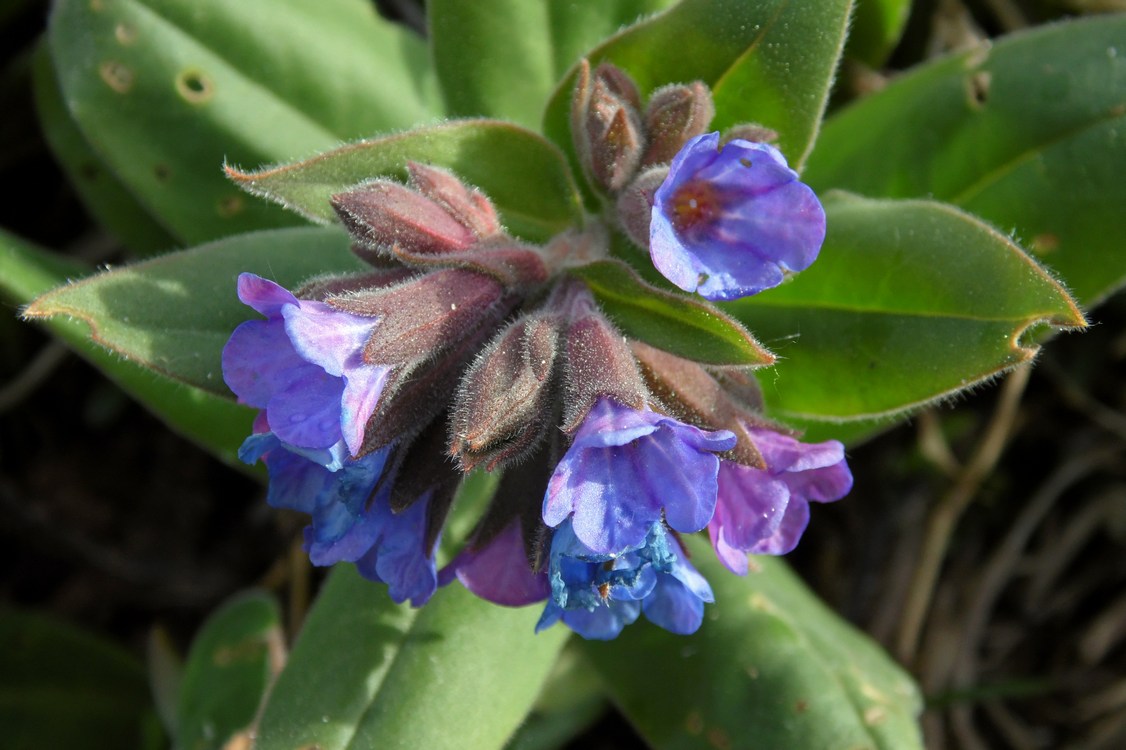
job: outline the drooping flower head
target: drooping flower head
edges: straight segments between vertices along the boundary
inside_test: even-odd
[[[774,430],[749,426],[749,431],[768,468],[759,470],[724,460],[719,470],[719,492],[715,514],[708,525],[709,534],[718,557],[733,572],[744,574],[748,571],[747,553],[780,555],[790,552],[797,544],[809,521],[809,501],[830,502],[844,497],[852,487],[852,476],[845,459],[843,445],[835,440],[809,445]]]
[[[667,177],[655,192],[650,224],[650,254],[655,267],[676,286],[711,300],[729,300],[751,295],[780,284],[786,271],[802,271],[816,259],[825,235],[825,214],[814,192],[800,181],[781,153],[771,145],[735,139],[721,146],[718,132],[692,137],[671,162]]]

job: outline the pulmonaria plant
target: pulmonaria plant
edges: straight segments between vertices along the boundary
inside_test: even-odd
[[[834,501],[850,491],[851,479],[840,443],[805,444],[763,416],[754,380],[742,370],[712,367],[624,336],[604,312],[582,273],[590,262],[622,268],[610,254],[609,231],[625,232],[676,287],[711,300],[728,300],[766,290],[814,262],[826,231],[819,200],[771,145],[707,131],[715,110],[707,87],[698,82],[657,89],[644,105],[634,81],[618,68],[581,66],[570,118],[576,152],[606,211],[539,248],[506,233],[489,198],[443,169],[411,162],[408,183],[376,178],[332,197],[332,205],[370,271],[315,279],[291,292],[249,273],[238,278],[238,298],[265,318],[246,322],[234,332],[223,353],[224,378],[240,400],[261,412],[239,455],[247,462],[264,461],[270,474],[269,504],[310,514],[304,542],[314,565],[353,562],[364,576],[388,584],[391,598],[419,605],[453,579],[484,599],[512,607],[546,601],[538,629],[561,621],[585,637],[608,639],[641,616],[674,633],[692,633],[700,626],[712,589],[688,559],[678,536],[707,530],[722,562],[738,574],[747,572],[747,554],[782,554],[795,546],[809,519],[809,501]],[[439,570],[434,554],[462,475],[477,468],[504,472],[494,498],[459,553]],[[697,300],[707,314],[729,320],[719,308]],[[639,281],[646,294],[677,296]]]

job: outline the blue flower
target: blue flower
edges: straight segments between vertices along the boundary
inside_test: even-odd
[[[650,224],[650,254],[655,267],[676,286],[711,300],[729,300],[751,295],[780,284],[786,271],[802,271],[815,261],[825,236],[825,214],[815,194],[788,166],[782,154],[771,145],[734,139],[720,149],[718,132],[693,137],[672,160],[667,178],[655,192]]]
[[[542,571],[535,573],[531,570],[526,553],[519,520],[514,520],[495,537],[479,547],[467,546],[440,573],[439,584],[444,585],[457,578],[463,586],[477,596],[490,602],[513,607],[522,606],[545,599],[549,593],[546,574]]]
[[[335,445],[341,441],[352,456],[360,453],[367,421],[375,411],[391,368],[365,364],[362,355],[364,346],[378,324],[378,319],[340,312],[318,301],[301,300],[275,283],[246,272],[238,277],[238,298],[268,319],[243,322],[233,333],[221,354],[224,380],[242,403],[264,410],[270,431],[284,443],[295,448],[341,452]]]
[[[828,502],[839,499],[848,493],[852,485],[852,476],[845,459],[843,445],[835,440],[810,445],[772,430],[748,426],[748,430],[768,467],[760,470],[724,461],[719,469],[719,491],[715,515],[708,525],[709,534],[717,555],[723,564],[737,574],[747,574],[747,554],[785,554],[796,546],[809,521],[809,501]]]
[[[537,632],[561,620],[586,639],[608,640],[617,637],[625,626],[634,622],[642,612],[654,624],[678,634],[690,634],[698,629],[702,621],[704,603],[715,600],[706,580],[688,563],[678,542],[667,533],[659,521],[650,527],[643,543],[616,557],[593,552],[580,541],[567,521],[556,530],[550,552],[548,578],[551,588],[551,596],[537,625]]]
[[[599,398],[576,432],[573,442],[550,478],[543,505],[543,521],[552,528],[571,518],[575,536],[594,553],[612,556],[641,546],[654,523],[664,519],[673,530],[688,533],[700,530],[710,521],[715,507],[719,461],[715,454],[735,447],[735,434],[725,430],[709,432],[680,422],[662,413],[626,407],[609,398]]]
[[[304,546],[312,563],[321,566],[353,561],[361,574],[370,579],[388,584],[390,596],[398,603],[409,599],[417,606],[429,599],[437,585],[434,548],[425,549],[426,516],[429,497],[424,495],[400,513],[392,513],[389,503],[393,477],[384,477],[391,459],[392,447],[385,448],[355,459],[345,456],[335,468],[326,468],[325,457],[319,453],[287,447],[274,433],[264,432],[250,436],[240,449],[240,458],[248,463],[263,459],[269,473],[268,503],[274,507],[296,510],[311,515],[311,523],[304,531]]]

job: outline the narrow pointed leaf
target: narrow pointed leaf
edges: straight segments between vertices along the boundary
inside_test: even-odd
[[[906,750],[923,747],[916,719],[922,707],[919,693],[907,674],[874,643],[822,604],[778,558],[757,558],[747,578],[736,577],[720,565],[704,539],[697,535],[686,540],[692,559],[712,585],[718,603],[706,606],[704,623],[694,636],[676,636],[643,622],[630,627],[614,642],[583,641],[585,653],[602,678],[609,694],[652,747],[662,750],[716,747],[744,750],[763,748],[877,748],[881,750]]]
[[[591,46],[641,17],[672,4],[673,0],[606,0],[584,3],[560,3],[547,0],[431,0],[427,5],[431,47],[448,112],[453,115],[494,117],[509,120],[533,129],[541,127],[543,105],[557,81]]]
[[[209,617],[193,641],[180,685],[175,740],[175,747],[199,750],[222,750],[235,734],[244,733],[251,725],[267,687],[284,660],[284,637],[281,631],[279,607],[273,597],[262,592],[247,592],[226,603]]]
[[[234,232],[298,222],[273,206],[252,201],[222,178],[222,161],[258,164],[299,158],[346,140],[406,126],[439,114],[433,103],[434,88],[423,43],[409,32],[378,18],[364,0],[298,0],[282,3],[265,0],[61,0],[54,4],[48,37],[64,99],[90,147],[158,221],[184,242],[198,242]]]
[[[210,392],[178,383],[103,347],[90,338],[90,326],[70,316],[55,316],[44,321],[45,327],[173,429],[230,464],[243,466],[237,459],[237,449],[251,428],[252,411]],[[0,298],[20,306],[74,278],[90,274],[92,269],[52,254],[0,231]]]
[[[416,161],[448,168],[468,183],[482,189],[494,203],[509,231],[532,240],[546,240],[579,220],[581,215],[577,190],[561,152],[541,136],[509,123],[485,120],[465,120],[417,129],[393,136],[350,144],[298,163],[246,173],[230,167],[227,174],[242,188],[287,206],[313,220],[323,222],[336,220],[328,198],[364,181],[380,177],[405,178],[407,161]]]
[[[744,322],[781,356],[777,365],[761,378],[765,398],[775,416],[835,421],[888,416],[969,387],[1034,357],[1037,347],[1025,333],[1034,326],[1078,327],[1085,324],[1082,314],[1062,286],[1009,239],[987,225],[949,205],[925,201],[880,201],[836,194],[825,199],[828,235],[817,262],[785,285],[723,307]]]
[[[1126,104],[1122,83],[1126,75],[1126,17],[1118,15],[1057,24],[1000,40],[989,49],[960,53],[922,66],[829,119],[804,178],[817,189],[841,188],[877,197],[932,197],[959,205],[1009,232],[1055,271],[1084,305],[1093,305],[1126,283],[1126,224],[1119,219],[1126,197]]]
[[[456,584],[438,591],[427,605],[419,610],[391,603],[383,587],[361,578],[351,566],[340,566],[331,574],[306,623],[287,664],[271,692],[258,729],[257,750],[289,750],[300,747],[339,750],[386,747],[470,750],[500,748],[528,713],[567,635],[560,628],[537,635],[533,632],[538,613],[535,608],[508,609],[481,601]]]
[[[774,362],[774,357],[739,323],[709,303],[681,293],[665,291],[646,283],[627,265],[619,261],[601,261],[571,269],[571,273],[583,280],[591,290],[603,310],[626,335],[671,353],[703,363],[721,365],[761,366]]]
[[[813,144],[845,38],[852,0],[827,0],[815,3],[768,0],[753,3],[742,0],[685,0],[669,10],[625,30],[588,53],[592,65],[608,60],[633,75],[644,95],[661,85],[701,80],[712,88],[716,105],[715,129],[722,129],[740,123],[755,122],[779,132],[779,146],[794,167],[799,168]],[[573,69],[554,92],[545,116],[544,132],[570,149],[568,114],[574,80]]]
[[[326,272],[360,270],[363,266],[350,254],[347,236],[337,229],[309,227],[245,234],[91,276],[58,288],[36,299],[25,311],[25,316],[32,319],[66,317],[85,322],[94,341],[126,359],[212,394],[230,397],[222,378],[220,359],[222,349],[237,324],[256,315],[236,298],[237,274],[248,270],[291,287],[312,276]]]

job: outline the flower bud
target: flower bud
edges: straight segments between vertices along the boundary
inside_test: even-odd
[[[462,380],[455,403],[452,421],[453,434],[449,452],[460,460],[463,471],[469,471],[484,462],[490,471],[501,463],[522,458],[541,441],[552,421],[551,397],[554,366],[560,339],[560,321],[553,316],[537,315],[517,320],[495,339],[470,368]]]
[[[739,139],[754,143],[775,144],[779,138],[777,131],[755,123],[746,123],[733,126],[723,134],[723,143]]]
[[[622,334],[599,312],[596,304],[585,286],[576,281],[565,285],[554,300],[549,300],[548,305],[562,312],[567,321],[564,341],[566,354],[564,374],[565,403],[562,429],[569,433],[577,430],[598,399],[608,396],[621,405],[640,410],[648,403],[649,395],[628,344]]]
[[[648,147],[641,162],[642,167],[658,164],[667,164],[691,138],[705,133],[716,112],[709,88],[701,82],[697,81],[686,85],[670,85],[661,88],[651,94],[645,114],[645,127],[648,140]]]
[[[669,172],[668,166],[657,166],[642,172],[619,196],[616,207],[619,225],[630,239],[634,241],[639,247],[647,249],[649,245],[651,218],[655,192],[665,180]]]
[[[478,239],[472,230],[464,225],[441,204],[410,188],[389,180],[376,180],[331,197],[331,203],[347,229],[359,242],[381,253],[392,254],[398,248],[412,254],[434,255],[448,253],[468,247]]]
[[[581,65],[572,103],[572,128],[576,148],[584,167],[597,186],[612,193],[619,191],[631,180],[638,167],[644,148],[644,136],[640,112],[640,96],[636,86],[626,73],[608,63],[600,64],[591,76],[588,63],[584,60]]]
[[[380,325],[364,347],[363,358],[369,364],[399,365],[427,360],[473,331],[505,301],[504,287],[495,279],[472,271],[460,269],[443,269],[420,276],[395,286],[381,289],[369,289],[330,298],[326,302],[334,308],[357,315],[380,318]]]
[[[657,349],[641,342],[633,341],[631,346],[650,391],[675,416],[689,423],[708,429],[727,429],[734,433],[737,440],[736,445],[723,456],[744,465],[759,469],[766,468],[763,459],[747,429],[747,424],[765,424],[764,420],[759,419],[742,408],[706,370],[698,364]]]
[[[477,243],[466,249],[442,255],[413,254],[396,247],[396,256],[405,262],[417,267],[431,267],[462,268],[489,275],[507,287],[522,287],[543,284],[550,274],[540,249],[503,235],[498,235],[488,240]]]
[[[500,223],[494,207],[487,197],[477,189],[467,186],[451,173],[443,169],[414,162],[408,162],[407,167],[411,185],[423,195],[438,203],[463,226],[469,229],[478,239],[484,239],[501,233]]]

